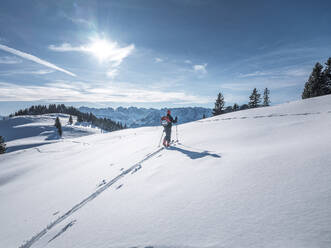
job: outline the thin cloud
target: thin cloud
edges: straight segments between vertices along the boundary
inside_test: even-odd
[[[185,60],[184,63],[188,64],[192,64],[192,61],[190,60]]]
[[[24,74],[39,75],[43,75],[47,74],[52,73],[55,71],[53,70],[36,70],[32,71],[22,70],[13,70],[11,71],[2,71],[1,70],[0,75],[7,75],[5,76],[11,75]]]
[[[32,71],[28,73],[41,75],[48,74],[54,72],[53,70],[39,70],[35,71]]]
[[[3,50],[9,53],[11,53],[18,56],[23,58],[34,62],[45,66],[67,74],[71,76],[76,77],[76,75],[75,74],[57,66],[51,63],[41,59],[33,55],[11,48],[7,46],[3,45],[0,44],[0,50]]]
[[[193,65],[193,68],[195,72],[200,72],[198,73],[206,74],[207,72],[206,68],[207,66],[206,62],[205,64],[197,65]]]
[[[22,60],[19,59],[15,57],[11,56],[3,56],[5,57],[0,57],[0,64],[17,64],[22,63]]]
[[[259,78],[263,77],[268,78],[278,78],[297,77],[301,77],[308,76],[310,72],[310,69],[306,68],[278,68],[278,69],[263,71],[257,71],[250,73],[243,74],[241,73],[239,74],[239,78]]]
[[[73,23],[86,25],[86,26],[90,27],[94,27],[95,26],[94,23],[88,20],[81,18],[73,18],[69,17],[67,18],[73,22]]]
[[[163,59],[156,57],[155,59],[155,63],[159,63],[163,62]]]
[[[134,102],[141,103],[157,103],[162,102],[191,103],[208,103],[210,99],[202,98],[198,96],[188,94],[184,92],[180,92],[172,91],[174,92],[143,89],[123,86],[124,87],[109,85],[90,85],[86,83],[78,82],[56,82],[47,84],[42,86],[13,84],[4,82],[0,82],[0,90],[2,93],[0,96],[0,101],[50,101],[73,102],[111,102],[130,103]]]
[[[284,75],[296,77],[301,77],[305,76],[308,77],[312,70],[310,69],[311,70],[307,69],[299,68],[297,69],[289,69],[285,71],[284,70]]]
[[[83,25],[88,27],[93,28],[95,27],[95,24],[91,21],[84,18],[72,17],[64,13],[62,13],[62,16],[68,20],[69,20],[74,23],[79,25]]]
[[[251,81],[237,82],[231,83],[225,83],[219,86],[223,89],[238,91],[250,91],[254,88],[263,89],[267,87],[268,88],[272,90],[287,88],[297,86],[302,84],[302,81],[293,80],[289,81],[287,80],[264,79],[260,80],[255,80],[253,86]]]
[[[85,48],[83,46],[77,47],[75,47],[68,43],[64,43],[58,46],[52,45],[51,46],[50,44],[49,49],[54,51],[61,52],[78,51],[84,51]]]
[[[252,77],[256,77],[270,75],[270,74],[269,72],[265,72],[258,71],[254,72],[245,74],[240,74],[239,77],[241,78]]]

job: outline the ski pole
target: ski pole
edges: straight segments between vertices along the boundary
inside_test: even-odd
[[[178,139],[178,134],[177,123],[176,126],[176,142],[180,141]]]
[[[159,143],[158,147],[160,147],[162,138],[163,136],[164,131],[163,129],[162,133]]]

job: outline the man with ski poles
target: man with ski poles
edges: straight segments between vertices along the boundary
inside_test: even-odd
[[[167,112],[167,115],[162,117],[161,119],[161,123],[164,128],[165,136],[164,141],[163,139],[163,144],[165,147],[169,147],[171,139],[171,133],[172,123],[177,123],[177,115],[175,119],[171,116],[171,112],[169,109]]]

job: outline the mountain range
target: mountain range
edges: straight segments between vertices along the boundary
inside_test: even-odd
[[[81,112],[88,113],[90,112],[100,118],[107,118],[132,128],[136,127],[151,126],[156,126],[160,125],[160,118],[164,115],[166,115],[167,109],[165,108],[160,109],[148,108],[142,108],[132,107],[126,108],[122,107],[114,108],[100,108],[80,107],[79,109]],[[171,108],[171,113],[173,117],[178,116],[178,124],[181,124],[201,119],[205,116],[206,117],[212,117],[212,110],[208,108],[198,107],[185,107],[181,108]]]

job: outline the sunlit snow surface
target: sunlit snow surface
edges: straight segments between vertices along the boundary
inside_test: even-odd
[[[6,118],[0,122],[0,135],[4,136],[8,150],[7,152],[11,152],[43,145],[55,142],[61,140],[55,127],[54,126],[56,117],[59,117],[62,126],[63,134],[62,139],[74,138],[102,132],[101,130],[86,123],[76,123],[76,117],[73,117],[75,125],[68,125],[69,115],[63,114],[44,114],[46,115],[26,116],[19,116],[10,118]]]
[[[330,152],[331,130],[331,95],[277,106],[236,112],[178,126],[178,144],[168,149],[160,149],[158,145],[162,132],[161,127],[130,129],[109,133],[102,133],[76,138],[53,139],[51,144],[17,150],[0,156],[0,247],[103,247],[181,247],[331,247],[331,157]],[[176,140],[176,126],[172,135]]]

